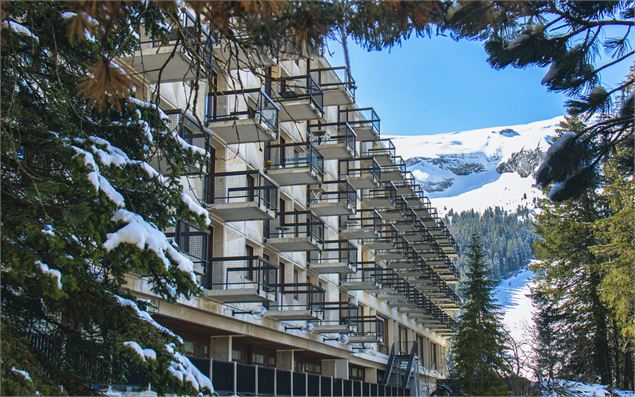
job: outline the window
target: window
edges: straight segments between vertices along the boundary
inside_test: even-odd
[[[247,192],[246,196],[247,201],[251,202],[254,201],[255,193],[255,179],[253,175],[249,174],[246,176],[247,182]]]
[[[400,351],[403,355],[408,353],[408,341],[407,328],[403,326],[399,325],[399,343]]]
[[[364,381],[365,381],[365,368],[363,367],[358,366],[354,365],[350,365],[350,372],[349,377],[351,380]]]
[[[432,361],[431,366],[433,369],[437,369],[437,351],[438,345],[433,343],[431,344],[432,350]]]
[[[293,298],[298,301],[299,297],[298,293],[297,293],[298,288],[297,284],[299,283],[299,274],[298,270],[294,268],[293,275],[293,282],[295,285],[294,287],[296,291],[296,293],[293,294]]]

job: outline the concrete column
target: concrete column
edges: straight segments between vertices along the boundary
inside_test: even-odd
[[[232,336],[211,336],[211,355],[212,359],[227,362],[231,361],[232,355],[232,350],[233,340]]]
[[[276,368],[280,369],[294,371],[294,350],[277,350],[276,353]]]
[[[369,367],[365,368],[365,382],[378,383],[377,370],[376,368],[367,368]]]
[[[322,360],[321,359],[322,376],[329,376],[334,378],[349,379],[349,361],[345,359],[326,359]]]

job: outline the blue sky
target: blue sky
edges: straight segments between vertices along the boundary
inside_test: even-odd
[[[457,42],[447,37],[434,37],[430,38],[413,38],[402,43],[402,47],[395,47],[390,51],[368,52],[349,41],[349,52],[352,74],[357,83],[356,101],[360,107],[373,106],[381,119],[381,135],[418,135],[526,123],[550,118],[564,114],[565,95],[548,92],[540,83],[547,68],[507,69],[495,70],[486,62],[487,56],[480,42],[464,41]],[[620,65],[603,77],[609,82],[614,83],[623,80],[628,68],[626,64]],[[345,64],[340,44],[331,44],[333,66]]]

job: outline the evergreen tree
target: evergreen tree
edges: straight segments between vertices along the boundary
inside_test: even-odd
[[[171,391],[187,394],[212,391],[208,380],[179,352],[181,339],[152,319],[142,303],[127,293],[126,277],[133,273],[142,277],[162,298],[171,301],[199,292],[191,261],[180,254],[163,232],[180,220],[203,228],[209,220],[204,209],[184,196],[181,178],[188,166],[201,165],[206,151],[190,145],[168,128],[165,116],[156,105],[136,99],[131,77],[113,61],[135,49],[139,39],[133,33],[142,26],[161,40],[168,34],[168,23],[179,24],[175,4],[92,2],[8,2],[2,4],[1,80],[2,154],[1,290],[2,296],[2,394],[59,394],[86,395],[96,393],[95,384],[124,383],[136,372],[160,392]],[[157,156],[166,167],[158,168]]]
[[[467,279],[464,289],[465,301],[452,348],[454,360],[453,372],[459,379],[464,391],[472,395],[502,395],[507,394],[507,389],[503,378],[508,372],[506,360],[505,335],[500,322],[499,306],[495,303],[491,293],[496,283],[488,277],[488,272],[484,261],[481,243],[479,236],[473,235],[470,241],[467,254]]]

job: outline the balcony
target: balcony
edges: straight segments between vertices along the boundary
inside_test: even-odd
[[[397,198],[397,193],[395,188],[392,183],[384,183],[380,188],[369,189],[362,192],[362,202],[366,204],[370,208],[393,209]]]
[[[278,139],[278,122],[279,106],[264,92],[260,89],[246,89],[248,90],[216,92],[210,93],[207,98],[206,124],[214,133],[218,137],[228,144],[234,144],[260,142],[264,142]]]
[[[376,239],[379,235],[381,224],[381,220],[377,212],[371,209],[367,209],[365,210],[358,210],[354,215],[350,215],[340,218],[340,234],[345,238],[350,240],[363,239]]]
[[[325,313],[324,319],[322,320],[312,322],[313,328],[313,332],[319,334],[349,334],[355,331],[356,327],[356,323],[350,319],[358,316],[359,308],[355,305],[349,302],[329,302],[324,304],[323,309]]]
[[[180,11],[179,25],[170,25],[170,31],[165,39],[161,40],[143,29],[140,33],[140,49],[135,50],[132,54],[123,58],[124,61],[144,77],[147,82],[152,84],[159,83],[180,82],[194,80],[198,75],[203,76],[212,68],[213,62],[212,50],[213,40],[208,30],[196,22],[196,17],[187,11]]]
[[[414,211],[410,208],[406,208],[402,213],[402,217],[395,222],[394,225],[397,230],[402,233],[413,232],[416,228],[416,222],[418,221],[418,217]]]
[[[357,267],[357,271],[353,273],[347,274],[340,280],[341,287],[349,291],[363,290],[368,291],[376,291],[382,289],[380,277],[382,269],[377,267],[374,261],[360,262]]]
[[[212,135],[211,131],[201,126],[194,117],[180,109],[171,109],[163,111],[168,117],[167,123],[167,128],[180,136],[183,140],[189,144],[208,151]],[[185,167],[185,174],[189,175],[204,176],[208,171],[206,166],[202,168],[199,164],[191,164]],[[154,156],[150,158],[150,163],[156,170],[170,170],[170,165],[162,158]]]
[[[327,160],[333,160],[352,159],[356,154],[356,135],[349,125],[345,123],[333,123],[323,124],[319,123],[308,126],[308,130],[315,138],[313,142],[320,154]]]
[[[208,206],[209,212],[227,222],[242,221],[269,220],[275,218],[278,204],[278,188],[272,180],[257,170],[240,171],[216,173],[213,177],[212,197]]]
[[[279,90],[275,98],[277,103],[281,105],[280,122],[295,121],[293,122],[322,119],[324,113],[323,108],[324,95],[318,83],[309,75],[301,76],[283,77],[279,79]]]
[[[322,250],[319,252],[314,251],[309,253],[308,258],[308,268],[318,274],[348,274],[356,272],[358,263],[357,256],[358,249],[349,242],[340,240],[330,240],[324,242]]]
[[[350,319],[357,323],[357,331],[349,335],[349,343],[363,343],[365,344],[382,343],[384,339],[384,320],[376,316],[359,316]]]
[[[342,181],[330,181],[325,182],[320,185],[311,185],[308,191],[309,199],[308,205],[310,210],[318,216],[340,216],[352,214],[356,210],[357,196],[357,192],[348,182]]]
[[[311,69],[310,74],[317,82],[323,93],[323,102],[324,106],[337,106],[352,105],[355,101],[355,91],[356,87],[355,82],[345,66],[333,67]]]
[[[339,120],[348,122],[356,133],[359,141],[366,141],[379,139],[380,135],[380,119],[374,109],[369,107],[370,108],[362,108],[340,109]]]
[[[265,235],[266,243],[272,248],[280,252],[299,252],[321,250],[324,242],[324,224],[319,218],[309,211],[292,211],[280,213],[277,219],[265,222]]]
[[[261,257],[257,256],[240,256],[238,257],[226,257],[212,258],[209,262],[207,272],[208,281],[204,285],[204,297],[223,303],[231,303],[272,302],[276,300],[277,267]]]
[[[319,287],[309,283],[295,283],[289,284],[285,283],[279,285],[279,290],[280,298],[277,302],[269,304],[265,317],[280,321],[286,321],[319,320],[324,317],[325,290]]]
[[[381,250],[387,250],[391,249],[395,247],[399,236],[397,231],[391,224],[385,224],[378,227],[378,236],[372,239],[364,240],[364,246],[369,249],[377,252]]]
[[[397,183],[402,181],[405,179],[406,169],[406,164],[400,156],[395,156],[397,157],[393,157],[393,164],[381,167],[380,180],[382,182],[395,182]]]
[[[381,169],[377,162],[372,157],[367,157],[363,158],[344,160],[340,160],[339,165],[340,179],[346,179],[356,190],[363,189],[371,189],[380,186],[380,180]]]
[[[404,216],[408,209],[407,203],[403,197],[397,196],[393,207],[384,208],[379,212],[381,217],[383,221],[387,222],[392,223],[402,220]]]
[[[361,156],[374,158],[380,166],[384,167],[394,165],[394,159],[396,156],[396,149],[391,139],[377,139],[362,142],[361,147]]]
[[[194,265],[194,272],[197,277],[199,284],[204,285],[207,263],[209,235],[208,231],[202,230],[183,221],[178,221],[176,226],[165,231],[165,237],[172,238],[179,248],[179,252],[192,261]]]
[[[265,166],[267,175],[280,186],[304,185],[317,184],[322,183],[324,172],[324,159],[314,146],[309,143],[287,143],[269,144],[268,142],[265,152]]]

